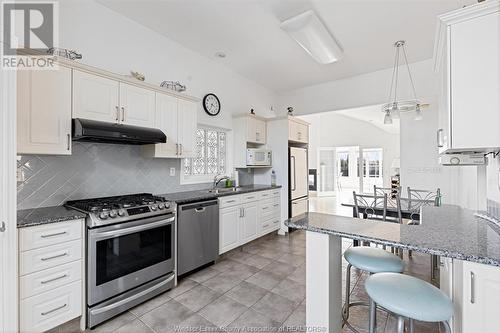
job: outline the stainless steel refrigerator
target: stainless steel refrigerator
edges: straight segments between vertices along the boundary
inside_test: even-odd
[[[289,147],[289,217],[293,217],[309,211],[308,210],[308,198],[308,152],[307,148]]]

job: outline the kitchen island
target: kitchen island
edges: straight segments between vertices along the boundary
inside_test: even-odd
[[[422,222],[418,225],[409,225],[367,220],[319,213],[307,213],[288,220],[284,223],[289,227],[306,230],[306,295],[306,322],[309,329],[321,329],[325,332],[341,332],[342,254],[341,237],[436,255],[462,262],[471,262],[481,264],[495,274],[500,271],[500,228],[485,220],[475,217],[473,211],[465,210],[457,206],[445,205],[441,207],[424,207],[422,213]],[[496,295],[500,293],[500,280],[494,286],[490,283],[484,292]],[[463,302],[464,295],[453,290],[453,294],[457,294],[457,302]],[[467,292],[474,293],[475,288],[481,294],[481,286],[473,287]],[[499,311],[497,304],[491,304],[491,311]],[[453,279],[459,281],[458,276],[463,274],[457,271]],[[499,321],[493,316],[489,316],[488,321]],[[470,303],[477,307],[478,300],[474,300]],[[471,285],[463,283],[464,288]],[[465,315],[460,312],[460,318]],[[462,323],[455,325],[462,327]],[[464,328],[461,332],[468,332]],[[478,317],[475,321],[480,322]]]

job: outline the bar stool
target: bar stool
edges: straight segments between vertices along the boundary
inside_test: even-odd
[[[443,292],[431,284],[417,278],[406,275],[394,273],[380,273],[369,276],[365,283],[365,288],[370,298],[370,314],[369,333],[375,333],[376,323],[376,311],[377,305],[397,316],[398,321],[397,328],[397,333],[404,333],[405,318],[409,318],[409,333],[414,333],[414,320],[429,322],[438,322],[442,323],[447,333],[451,332],[447,321],[453,316],[453,303]]]
[[[399,257],[382,249],[362,246],[348,248],[343,255],[348,264],[346,271],[346,277],[345,302],[342,311],[343,324],[347,326],[351,330],[356,333],[359,332],[348,322],[349,314],[349,308],[352,306],[360,306],[358,305],[370,306],[367,302],[358,301],[354,302],[350,302],[350,275],[352,266],[371,274],[383,272],[393,272],[400,273],[404,271],[405,264]]]

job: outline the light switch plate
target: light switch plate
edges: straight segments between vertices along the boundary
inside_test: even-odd
[[[175,176],[175,169],[176,168],[172,167],[170,169],[170,176]]]

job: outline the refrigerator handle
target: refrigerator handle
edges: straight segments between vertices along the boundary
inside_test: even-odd
[[[291,156],[291,158],[293,161],[293,184],[292,191],[295,191],[296,189],[296,169],[295,156]]]

